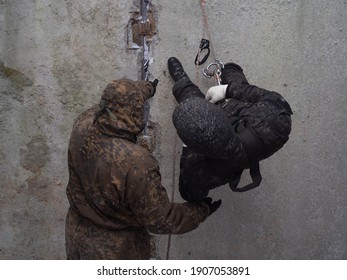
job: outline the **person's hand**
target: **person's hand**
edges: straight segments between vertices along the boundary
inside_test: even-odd
[[[212,198],[208,197],[201,201],[208,205],[210,212],[209,210],[209,215],[210,215],[216,211],[220,206],[222,202],[222,200],[220,199],[216,201],[213,202]]]
[[[152,92],[151,97],[153,97],[156,92],[156,88],[158,84],[159,80],[158,82],[158,79],[153,80],[155,81],[150,81],[151,84],[153,89]]]
[[[208,90],[206,94],[205,99],[211,102],[212,103],[216,103],[224,99],[226,95],[226,90],[228,85],[218,85],[210,88]]]

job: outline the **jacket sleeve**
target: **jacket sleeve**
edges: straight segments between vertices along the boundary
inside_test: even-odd
[[[151,232],[157,234],[179,234],[188,232],[197,228],[207,217],[209,213],[209,207],[204,203],[174,203],[169,200],[166,190],[161,183],[161,177],[159,169],[154,158],[153,158],[146,162],[146,167],[140,168],[135,173],[134,169],[129,173],[127,190],[130,190],[129,196],[130,200],[129,205],[137,219],[142,224]],[[143,176],[139,176],[139,172],[143,174]]]
[[[287,102],[279,93],[271,91],[266,90],[253,85],[249,85],[233,83],[230,83],[227,88],[226,95],[227,98],[231,98],[239,100],[244,102],[251,103],[266,103],[276,107],[279,111],[283,111],[288,114],[292,114],[292,110]]]
[[[278,93],[268,91],[264,89],[258,88],[257,86],[234,83],[230,83],[227,88],[226,97],[228,98],[232,98],[246,102],[253,103],[255,103],[261,101],[265,96],[265,94],[268,98],[270,94],[272,96],[277,94]]]

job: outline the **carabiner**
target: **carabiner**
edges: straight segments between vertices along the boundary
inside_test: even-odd
[[[224,67],[224,65],[222,61],[216,59],[215,62],[214,62],[210,64],[205,68],[203,69],[203,73],[205,77],[211,78],[214,76],[216,80],[218,85],[222,84],[221,83],[221,77],[220,79],[221,72]],[[212,70],[210,68],[214,66],[216,68]]]

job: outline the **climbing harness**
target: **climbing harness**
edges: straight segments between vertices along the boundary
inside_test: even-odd
[[[255,188],[259,186],[262,180],[262,177],[260,171],[259,160],[265,148],[263,143],[259,136],[254,130],[246,121],[241,119],[234,125],[235,129],[235,133],[242,143],[246,151],[249,162],[249,171],[252,181],[252,182],[247,185],[243,187],[237,188],[240,181],[241,176],[243,172],[243,169],[237,172],[234,176],[229,182],[229,185],[232,191],[237,192],[244,192]]]

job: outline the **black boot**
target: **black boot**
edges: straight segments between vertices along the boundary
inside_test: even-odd
[[[168,67],[170,75],[175,82],[176,82],[182,79],[183,78],[188,78],[188,77],[184,70],[182,65],[178,59],[174,57],[170,57],[168,60]]]
[[[243,84],[247,84],[248,86],[248,82],[243,72],[243,69],[238,65],[234,63],[227,63],[222,70],[221,76],[221,80],[222,84],[228,84],[232,82],[234,83]]]

